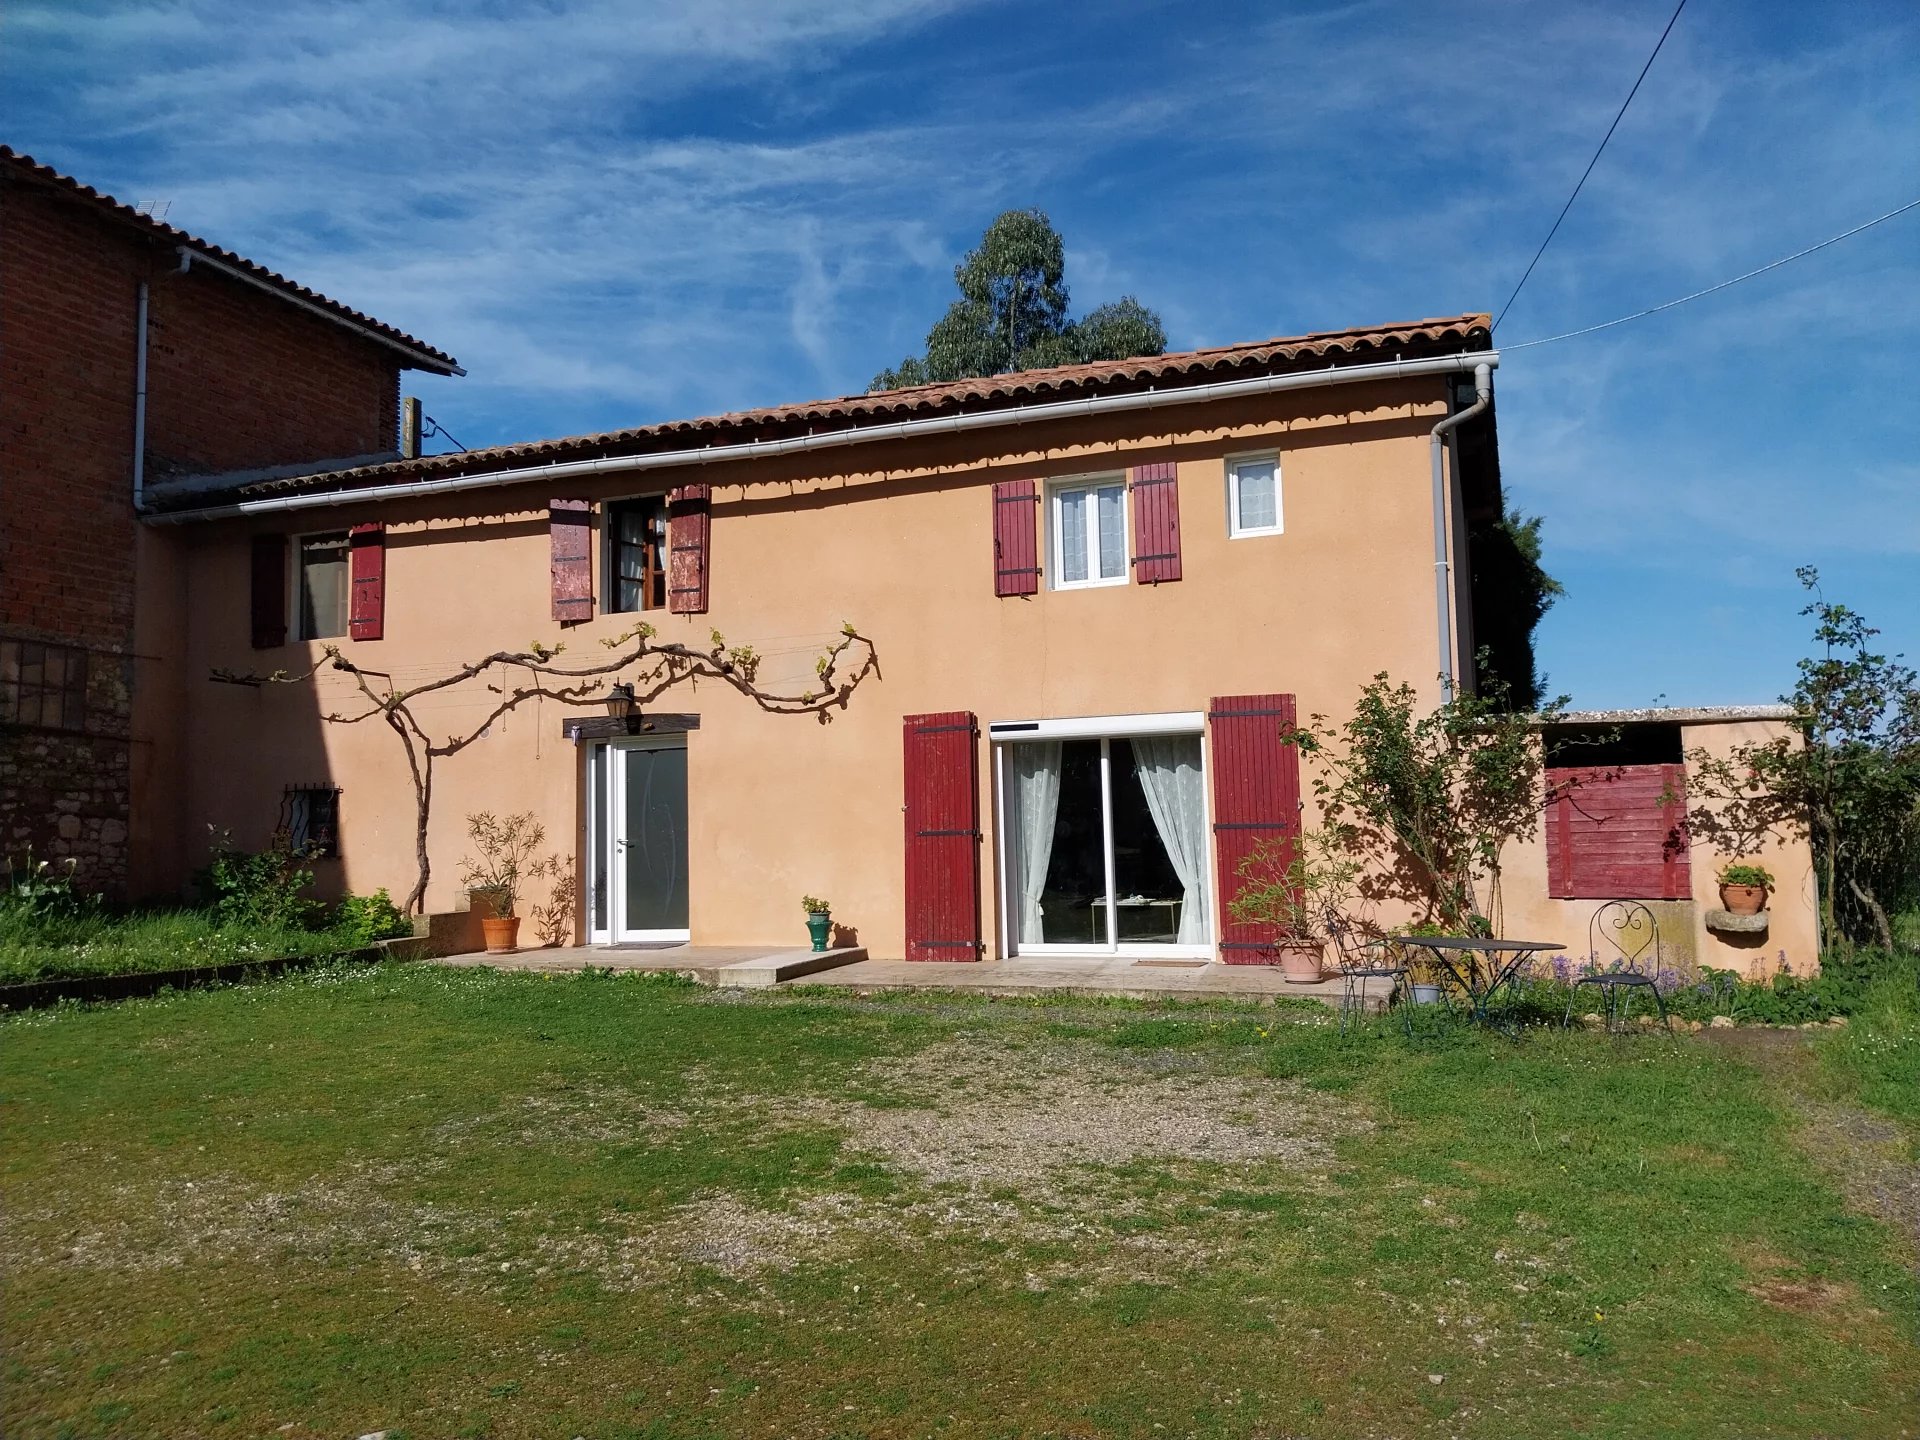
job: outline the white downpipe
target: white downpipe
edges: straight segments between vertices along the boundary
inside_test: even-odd
[[[1498,352],[1485,351],[1423,360],[1385,362],[1253,378],[890,423],[773,440],[706,447],[702,449],[541,464],[453,478],[265,498],[144,516],[149,523],[166,524],[213,520],[389,500],[576,477],[687,467],[912,437],[1027,424],[1042,421],[1175,406],[1319,386],[1489,370],[1498,363]]]
[[[1447,520],[1448,512],[1445,455],[1447,434],[1484,411],[1491,401],[1491,370],[1497,362],[1497,351],[1482,355],[1463,357],[1473,362],[1476,399],[1470,406],[1439,421],[1430,432],[1435,581],[1438,651],[1443,702],[1453,700],[1456,691],[1451,614],[1452,583],[1451,566],[1451,538]]]
[[[144,459],[148,382],[149,289],[146,280],[140,280],[137,291],[137,319],[136,382],[132,466],[132,497],[134,509],[137,515],[144,508]]]

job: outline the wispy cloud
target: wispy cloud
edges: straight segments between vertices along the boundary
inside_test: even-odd
[[[267,7],[178,0],[135,8],[101,2],[15,5],[0,66],[0,118],[13,142],[127,198],[169,198],[170,217],[454,351],[470,377],[409,382],[469,445],[852,390],[917,345],[950,296],[950,266],[999,208],[1039,203],[1067,234],[1076,300],[1086,306],[1130,291],[1161,311],[1178,346],[1500,305],[1578,174],[1668,13],[1657,0],[1607,7],[1564,4],[1033,7],[996,0],[691,0],[635,6],[615,0],[447,8],[427,0],[290,0]],[[1910,388],[1902,352],[1920,296],[1909,220],[1687,309],[1593,339],[1511,353],[1499,379],[1505,476],[1513,499],[1548,516],[1549,560],[1581,578],[1632,571],[1680,607],[1711,608],[1714,584],[1747,585],[1802,558],[1878,576],[1912,564],[1920,530],[1920,420],[1893,400]],[[1509,342],[1607,319],[1760,263],[1920,193],[1920,17],[1899,0],[1845,6],[1690,7],[1500,338]],[[1621,665],[1570,640],[1551,668],[1605,689]],[[1548,633],[1568,637],[1612,601],[1575,590]]]

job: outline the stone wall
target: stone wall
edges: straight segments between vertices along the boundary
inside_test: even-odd
[[[128,860],[128,745],[126,739],[47,732],[17,731],[0,734],[0,826],[4,827],[6,855],[18,865],[30,850],[34,858],[50,860],[63,868],[72,861],[74,882],[83,888],[118,896],[125,891]]]
[[[118,898],[126,895],[129,855],[131,661],[119,655],[96,651],[88,653],[84,714],[73,717],[73,729],[0,725],[0,862],[22,863],[28,854],[71,870],[77,886]]]

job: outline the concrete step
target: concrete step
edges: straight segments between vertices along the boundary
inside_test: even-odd
[[[769,954],[711,969],[711,978],[700,976],[705,983],[746,988],[765,988],[823,971],[860,962],[868,959],[866,948],[856,947],[829,948],[825,951],[795,950]]]

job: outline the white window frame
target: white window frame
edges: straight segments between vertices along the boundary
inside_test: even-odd
[[[1131,517],[1127,483],[1124,473],[1108,473],[1074,477],[1050,482],[1047,488],[1048,555],[1051,568],[1052,589],[1061,590],[1122,586],[1129,583],[1132,557]],[[1060,517],[1062,498],[1068,493],[1082,491],[1094,494],[1102,489],[1118,487],[1121,496],[1122,540],[1121,570],[1117,577],[1098,576],[1098,549],[1097,498],[1089,510],[1087,565],[1088,579],[1066,581]]]
[[[1211,747],[1204,711],[990,722],[988,736],[992,751],[998,932],[999,959],[1050,957],[1098,960],[1171,959],[1216,959],[1221,920],[1212,816]],[[1020,941],[1018,899],[1011,886],[1017,839],[1006,754],[1007,745],[1043,739],[1077,739],[1107,741],[1156,735],[1192,735],[1200,739],[1203,783],[1203,810],[1209,871],[1208,942],[1199,945],[1129,942],[1118,940],[1113,841],[1109,819],[1104,834],[1109,944],[1085,945]],[[1109,747],[1102,744],[1101,785],[1103,814],[1112,816]]]
[[[351,536],[348,531],[330,529],[293,535],[289,541],[290,550],[288,602],[288,634],[297,641],[343,639],[350,638],[353,612],[352,549]],[[345,561],[347,569],[343,626],[337,635],[321,636],[308,634],[305,622],[305,608],[302,602],[305,576],[303,547],[306,540],[336,536],[345,536]]]
[[[1226,457],[1228,531],[1230,538],[1249,538],[1284,534],[1283,471],[1281,456],[1276,452],[1259,452]],[[1271,526],[1243,527],[1239,524],[1240,504],[1240,470],[1243,465],[1270,463],[1273,467],[1275,521]]]

